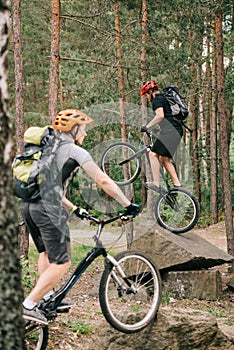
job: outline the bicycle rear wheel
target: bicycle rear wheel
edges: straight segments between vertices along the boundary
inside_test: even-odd
[[[171,188],[167,194],[161,195],[157,198],[155,205],[155,217],[160,226],[168,230],[173,233],[180,234],[188,231],[192,229],[196,224],[198,220],[200,211],[198,202],[194,196],[189,192],[185,189],[181,188]]]
[[[137,152],[135,148],[129,144],[124,142],[118,142],[120,143],[115,143],[108,147],[103,154],[101,160],[101,167],[104,172],[114,181],[121,186],[127,185],[135,181],[138,176],[139,176],[141,168],[141,163],[140,159],[136,157],[130,160],[121,166],[119,163],[127,159],[132,156]]]
[[[49,333],[48,326],[41,325],[30,321],[26,321],[25,324],[24,340],[25,344],[25,348],[28,350],[44,350],[47,348],[48,342]]]
[[[151,323],[155,319],[161,300],[161,282],[160,275],[156,267],[150,258],[143,252],[135,250],[130,250],[119,253],[115,258],[124,273],[125,277],[119,272],[118,268],[109,263],[106,266],[101,279],[99,293],[101,309],[107,321],[117,330],[126,333],[133,333],[141,330]]]

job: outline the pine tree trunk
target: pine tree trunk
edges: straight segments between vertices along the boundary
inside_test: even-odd
[[[119,93],[120,97],[119,96],[120,113],[121,135],[122,140],[125,141],[127,140],[127,135],[126,118],[124,104],[124,78],[122,64],[122,59],[121,36],[121,29],[119,13],[119,1],[115,1],[115,18],[116,40],[116,44],[118,63],[119,63],[118,68]],[[133,240],[133,222],[131,221],[126,224],[126,232],[127,246],[129,250]],[[129,185],[126,189],[126,193],[127,197],[131,200],[133,199],[133,185]],[[124,174],[125,180],[129,178],[128,164],[124,165]]]
[[[148,15],[147,0],[142,0],[142,37],[141,60],[141,74],[142,82],[145,82],[147,80],[146,73],[146,48],[148,36]],[[153,219],[154,197],[154,191],[148,191],[148,193],[146,189],[142,184],[142,208],[147,198],[147,216],[149,219]],[[145,180],[152,181],[152,174],[150,164],[148,159],[145,156],[143,160],[144,162],[142,181],[145,182]],[[141,99],[142,107],[142,125],[146,125],[148,121],[148,117],[147,102],[146,98],[143,95]],[[144,142],[147,143],[148,139],[147,135],[144,135]]]
[[[225,221],[227,240],[227,249],[229,254],[234,255],[234,233],[233,229],[232,206],[232,191],[230,173],[229,143],[228,142],[228,117],[226,111],[225,97],[224,90],[224,80],[223,47],[222,22],[222,13],[218,11],[216,18],[216,50],[217,72],[218,107],[219,125],[220,125],[219,132],[219,137],[220,159],[222,171],[222,180],[223,195],[225,214]]]
[[[198,150],[198,113],[199,103],[197,95],[197,91],[193,90],[192,92],[191,109],[191,128],[193,132],[192,132],[190,149],[190,153],[192,158],[193,170],[194,180],[195,194],[199,201],[200,202],[201,201],[200,190],[200,170]],[[195,67],[193,63],[190,68],[191,70],[191,74],[194,80],[195,81],[196,81],[195,72]]]
[[[59,70],[60,48],[60,11],[61,7],[60,0],[52,0],[51,3],[52,16],[51,19],[52,34],[51,41],[50,65],[49,91],[49,109],[50,123],[52,124],[55,117],[58,111],[58,99],[59,77]]]
[[[203,155],[201,159],[201,165],[203,165],[203,169],[204,185],[205,188],[208,188],[209,184],[208,168],[207,161],[207,157],[206,142],[205,138],[206,134],[206,130],[205,115],[204,104],[205,94],[203,89],[203,92],[199,92],[198,99],[199,97],[199,106],[200,124],[201,144],[202,145]],[[200,57],[197,69],[197,77],[198,85],[201,86],[202,84],[202,68],[200,63],[201,59]]]
[[[23,70],[22,47],[21,24],[21,0],[14,0],[12,3],[12,28],[14,47],[15,78],[15,120],[16,136],[17,152],[23,152],[24,140],[23,141],[24,129],[24,87]],[[22,226],[19,235],[20,255],[24,255],[27,260],[28,256],[29,240],[27,235],[25,233],[25,226]]]
[[[15,199],[12,192],[12,187],[11,164],[13,152],[13,138],[8,111],[7,69],[7,52],[9,21],[9,11],[10,1],[4,1],[0,0],[0,69],[1,73],[0,78],[0,162],[1,166],[0,187],[0,263],[1,272],[0,285],[0,349],[9,350],[15,349],[19,350],[23,349],[23,321],[21,315],[21,310],[22,292],[20,274],[20,266],[18,246],[18,236],[16,220],[16,214],[17,210],[15,206]]]
[[[214,49],[214,45],[212,43],[211,50],[213,59],[212,59],[211,82],[211,89],[210,96],[211,94],[210,111],[210,203],[211,223],[214,224],[218,222],[218,168],[217,163],[218,165],[217,148],[217,110],[215,100],[216,102],[216,87],[217,89],[216,80],[216,62]]]

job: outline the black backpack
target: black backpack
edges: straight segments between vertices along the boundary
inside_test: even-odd
[[[26,130],[24,134],[24,152],[16,155],[12,164],[13,176],[16,196],[28,202],[34,201],[45,196],[49,199],[51,199],[51,192],[56,188],[57,193],[56,197],[59,197],[57,186],[59,176],[57,167],[56,154],[60,141],[56,136],[53,128],[48,125],[44,127],[31,127]]]
[[[166,86],[163,90],[165,96],[170,106],[171,110],[171,114],[177,119],[181,121],[184,121],[187,117],[189,113],[188,107],[184,101],[184,98],[179,94],[179,90],[178,87],[174,86]]]

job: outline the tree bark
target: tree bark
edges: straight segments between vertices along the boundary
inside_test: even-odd
[[[22,47],[21,22],[21,0],[12,0],[12,29],[14,46],[15,82],[15,120],[16,138],[17,152],[23,152],[24,146],[24,137],[23,139],[25,129],[24,124],[24,85],[23,70]],[[25,233],[25,226],[21,226],[19,234],[19,238],[20,254],[24,256],[26,260],[28,257],[29,241],[28,237]]]
[[[198,199],[199,203],[201,201],[200,188],[200,165],[198,151],[198,117],[199,103],[198,98],[197,91],[195,91],[195,87],[194,86],[192,91],[191,108],[191,128],[193,132],[192,133],[191,139],[190,152],[192,159],[193,168],[194,180],[195,194]],[[194,81],[196,81],[195,72],[195,68],[194,63],[190,66],[191,72],[191,76],[193,77]]]
[[[216,100],[216,86],[217,88],[216,79],[217,68],[216,66],[215,51],[213,43],[211,43],[212,62],[211,79],[211,89],[210,96],[211,94],[210,109],[210,206],[211,220],[211,224],[214,224],[218,222],[218,167],[217,146],[217,110],[215,102]]]
[[[118,71],[119,93],[120,117],[121,131],[121,137],[123,141],[127,141],[127,132],[126,117],[124,105],[124,99],[125,95],[124,90],[124,77],[122,65],[122,59],[121,36],[121,28],[119,12],[119,8],[120,6],[119,1],[115,1],[114,12],[115,10],[115,19],[116,41],[116,46],[118,62],[119,66],[118,67]],[[126,230],[127,248],[130,250],[133,239],[133,222],[131,221],[126,224]],[[131,200],[133,199],[133,186],[132,184],[126,187],[126,193],[127,197]],[[124,167],[124,175],[125,179],[129,179],[129,171],[127,163]]]
[[[55,117],[58,111],[58,100],[59,78],[59,65],[60,55],[59,57],[60,51],[60,9],[61,7],[60,0],[51,0],[51,8],[52,12],[51,21],[52,32],[51,41],[50,66],[49,89],[49,111],[50,123],[52,124]]]
[[[7,66],[9,18],[9,13],[10,1],[6,0],[0,0],[0,93],[0,162],[1,166],[0,187],[0,266],[1,270],[0,287],[0,313],[1,317],[0,328],[0,349],[9,350],[15,349],[19,350],[23,349],[23,321],[21,315],[21,303],[23,295],[21,286],[19,253],[18,248],[18,234],[15,214],[17,210],[15,206],[15,201],[12,188],[11,164],[14,145],[8,110]]]
[[[147,0],[142,0],[142,37],[141,60],[141,73],[142,83],[147,80],[146,73],[146,47],[148,36],[148,15]],[[149,219],[153,219],[154,215],[153,216],[154,200],[154,191],[149,191],[147,192],[146,188],[142,185],[142,208],[147,197],[147,216]],[[152,174],[149,159],[145,157],[144,160],[144,164],[142,177],[142,181],[145,182],[145,180],[152,181]],[[146,125],[148,121],[148,117],[147,100],[143,95],[141,98],[142,114],[142,125]],[[148,138],[146,134],[144,134],[144,142],[146,143],[148,142]]]
[[[233,229],[232,206],[232,191],[230,173],[229,143],[228,142],[228,113],[226,113],[226,107],[224,90],[224,80],[223,47],[222,22],[222,14],[220,10],[216,16],[216,49],[217,71],[217,78],[218,106],[219,130],[219,138],[220,160],[222,171],[222,189],[224,205],[225,215],[225,221],[227,240],[227,250],[229,254],[234,255],[234,234]]]
[[[15,75],[15,116],[16,132],[16,136],[17,152],[22,152],[24,144],[23,138],[24,132],[24,87],[23,70],[22,47],[21,24],[21,0],[12,0],[12,30],[14,46],[14,53]]]

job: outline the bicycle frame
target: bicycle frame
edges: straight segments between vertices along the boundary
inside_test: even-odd
[[[65,284],[61,287],[50,297],[48,301],[43,301],[39,308],[47,312],[47,318],[52,319],[57,316],[56,310],[59,305],[72,288],[86,270],[92,263],[96,258],[102,255],[107,261],[112,263],[116,267],[126,283],[132,290],[133,294],[135,291],[130,282],[125,277],[124,273],[115,259],[107,253],[106,249],[104,248],[100,239],[101,234],[103,229],[106,224],[113,222],[119,218],[124,221],[129,219],[121,215],[116,217],[105,220],[100,220],[92,216],[88,215],[87,218],[97,223],[98,223],[98,228],[96,233],[93,238],[96,245],[91,249],[77,266],[75,270]],[[120,283],[120,282],[113,272],[113,277],[117,281],[115,282]]]
[[[148,155],[148,154],[151,150],[153,145],[152,136],[152,132],[145,131],[145,132],[149,138],[149,143],[142,148],[142,149],[138,151],[134,154],[128,158],[118,163],[120,164],[117,164],[121,166],[136,158],[140,158],[144,152],[145,154],[146,152],[146,156],[149,162]],[[170,186],[167,179],[166,179],[164,171],[161,165],[160,167],[160,173],[166,186],[167,191],[171,190],[170,189]]]

